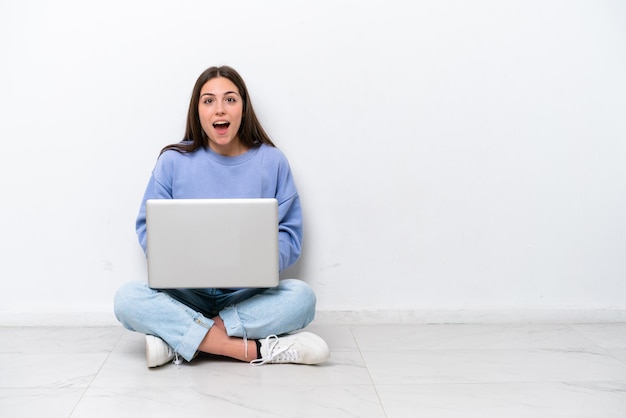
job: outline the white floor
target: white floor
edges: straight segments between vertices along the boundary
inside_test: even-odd
[[[332,349],[331,361],[321,366],[273,365],[258,367],[223,359],[201,357],[180,367],[170,364],[157,369],[146,369],[143,336],[118,328],[0,328],[0,417],[172,417],[189,416],[268,417],[438,417],[525,417],[626,417],[626,324],[579,325],[406,325],[310,326],[310,330],[324,336]]]

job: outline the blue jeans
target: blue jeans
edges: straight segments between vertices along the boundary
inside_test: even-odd
[[[283,279],[276,288],[231,290],[219,289],[178,289],[156,290],[151,288],[144,282],[131,282],[124,285],[117,292],[114,299],[114,311],[117,318],[126,329],[160,337],[188,362],[196,353],[200,344],[214,323],[212,318],[218,315],[223,320],[228,336],[255,339],[260,339],[272,335],[279,335],[305,328],[314,318],[316,298],[314,292],[305,282],[294,279]]]

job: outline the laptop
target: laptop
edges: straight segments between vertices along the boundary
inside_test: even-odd
[[[146,201],[148,283],[150,287],[158,289],[164,288],[241,288],[276,287],[279,281],[278,216],[278,205],[276,199],[159,199]]]

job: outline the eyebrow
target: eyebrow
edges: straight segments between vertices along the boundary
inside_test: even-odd
[[[200,97],[207,96],[205,95],[213,96],[217,96],[215,95],[217,94],[208,92],[206,93],[202,93]],[[236,91],[228,91],[223,94],[225,95],[234,94],[240,96]]]

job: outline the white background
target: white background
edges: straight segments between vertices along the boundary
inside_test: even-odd
[[[0,223],[0,319],[7,324],[41,320],[84,321],[95,314],[112,321],[112,295],[123,282],[145,278],[145,262],[134,232],[134,221],[145,186],[161,147],[182,138],[190,92],[197,76],[210,65],[229,64],[245,78],[256,110],[267,131],[290,160],[303,201],[306,226],[303,258],[288,274],[308,281],[317,291],[319,311],[369,315],[378,312],[510,312],[524,316],[535,311],[624,312],[626,301],[626,3],[618,0],[558,1],[434,1],[374,0],[256,1],[0,0],[0,183],[2,199]]]

